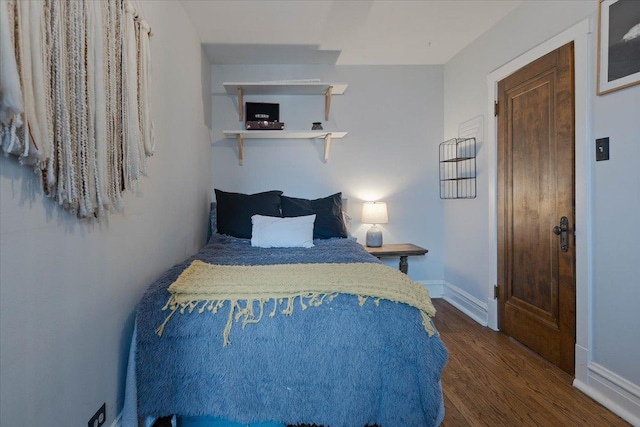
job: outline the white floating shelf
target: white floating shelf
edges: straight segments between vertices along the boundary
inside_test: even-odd
[[[267,95],[281,94],[288,95],[325,95],[330,87],[332,95],[339,95],[343,94],[348,86],[348,84],[344,83],[310,82],[294,82],[290,83],[282,82],[224,82],[223,85],[226,91],[230,95],[237,95],[239,89],[246,95],[250,94]]]
[[[335,138],[342,138],[349,132],[339,132],[320,130],[322,131],[277,131],[273,130],[267,131],[247,131],[243,130],[239,131],[225,130],[223,132],[226,138],[236,138],[238,146],[239,165],[243,165],[243,143],[244,139],[316,139],[320,138],[324,139],[325,148],[324,149],[324,163],[328,162],[331,140]]]
[[[234,138],[241,134],[244,139],[302,139],[323,138],[327,135],[331,135],[332,138],[342,138],[349,132],[339,132],[320,130],[322,131],[290,131],[284,130],[280,131],[274,130],[269,130],[263,131],[257,130],[239,131],[225,130],[223,132],[226,138]]]
[[[329,120],[329,114],[332,95],[339,95],[343,94],[349,84],[343,83],[311,82],[223,82],[226,92],[230,95],[237,95],[238,99],[238,111],[239,121],[243,121],[243,107],[244,103],[243,99],[244,95],[250,94],[263,95],[273,95],[277,94],[290,95],[323,95],[325,98],[325,120]]]

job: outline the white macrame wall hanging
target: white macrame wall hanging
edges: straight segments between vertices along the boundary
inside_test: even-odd
[[[146,158],[154,154],[155,144],[149,108],[150,26],[137,13],[133,3],[127,0],[0,0],[0,145],[5,155],[16,156],[22,164],[32,167],[41,176],[43,191],[62,206],[82,218],[103,216],[110,211],[123,210],[122,192],[132,190],[141,176],[147,173]]]

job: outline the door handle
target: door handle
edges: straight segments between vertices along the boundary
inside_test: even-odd
[[[568,218],[564,216],[560,219],[560,225],[553,228],[553,233],[560,236],[560,240],[561,248],[562,252],[567,252],[569,248],[568,225]]]

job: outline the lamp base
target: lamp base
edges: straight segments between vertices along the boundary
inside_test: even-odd
[[[371,247],[381,247],[383,242],[382,233],[380,229],[374,224],[366,233],[366,246]]]

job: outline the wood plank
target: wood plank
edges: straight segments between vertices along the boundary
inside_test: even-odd
[[[234,138],[238,135],[242,135],[246,139],[306,139],[325,138],[328,134],[334,139],[342,138],[347,135],[348,132],[342,131],[329,131],[325,130],[321,131],[299,131],[277,130],[224,130],[223,133],[226,138]]]
[[[238,88],[242,88],[245,95],[276,95],[280,94],[285,95],[325,95],[330,86],[332,95],[342,95],[348,87],[348,83],[320,82],[224,82],[223,85],[228,95],[236,95]]]
[[[331,85],[327,90],[325,94],[325,121],[329,120],[330,109],[332,92],[333,87]]]
[[[399,244],[385,244],[380,247],[369,247],[365,246],[365,249],[372,255],[377,257],[396,256],[407,256],[422,255],[426,254],[428,250],[419,246],[413,244],[405,243]]]

